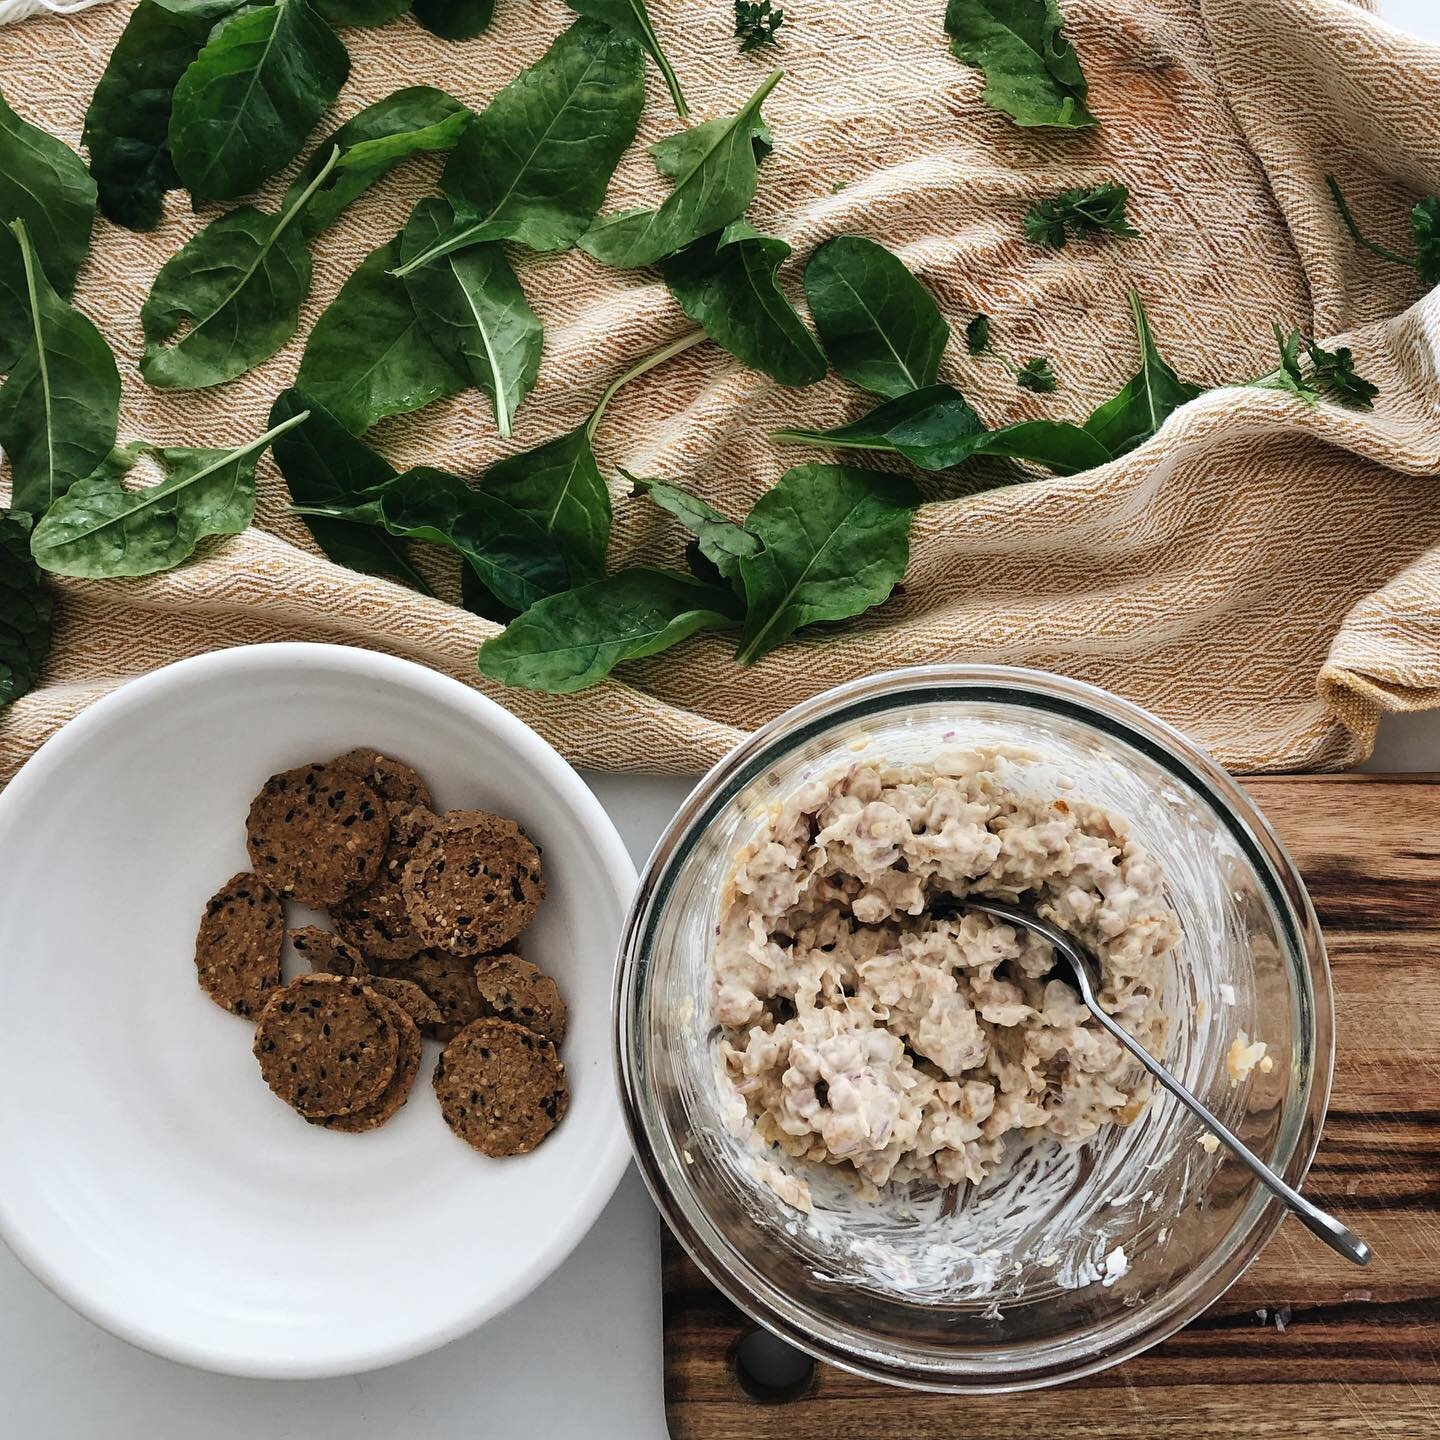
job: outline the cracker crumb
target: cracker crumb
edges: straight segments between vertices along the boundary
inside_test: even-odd
[[[1215,1154],[1220,1147],[1221,1143],[1218,1137],[1211,1132],[1207,1131],[1200,1137],[1198,1142],[1203,1150],[1209,1155]]]
[[[1246,1031],[1242,1028],[1237,1033],[1227,1055],[1226,1064],[1232,1087],[1247,1079],[1254,1069],[1264,1059],[1268,1047],[1264,1041],[1251,1041]]]

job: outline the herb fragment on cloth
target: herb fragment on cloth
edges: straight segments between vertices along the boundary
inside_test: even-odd
[[[1141,232],[1129,223],[1126,211],[1129,194],[1128,186],[1117,182],[1105,182],[1095,186],[1066,189],[1053,198],[1039,201],[1026,212],[1023,222],[1024,233],[1032,242],[1052,248],[1062,248],[1070,238],[1088,238],[1108,234],[1124,238],[1138,238]]]
[[[777,43],[778,32],[785,19],[785,10],[772,6],[772,0],[734,0],[735,22],[735,37],[740,40],[740,53],[748,53],[763,45]]]

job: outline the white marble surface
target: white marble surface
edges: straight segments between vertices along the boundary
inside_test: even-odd
[[[211,1376],[140,1353],[81,1319],[48,1293],[0,1245],[0,1434],[33,1440],[390,1440],[402,1434],[409,1440],[484,1440],[528,1433],[551,1440],[664,1440],[660,1382],[660,1310],[656,1216],[632,1168],[600,1222],[560,1271],[532,1297],[493,1325],[428,1357],[369,1375],[323,1382],[258,1382]],[[639,861],[688,788],[683,782],[593,777],[592,783]],[[1392,719],[1384,728],[1372,770],[1440,769],[1440,714]],[[1381,11],[1395,23],[1440,41],[1440,4],[1435,0],[1383,0]]]

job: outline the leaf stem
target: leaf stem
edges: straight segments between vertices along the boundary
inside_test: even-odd
[[[332,148],[330,155],[310,184],[284,213],[271,240],[271,244],[307,206],[310,200],[334,168],[340,157],[340,147],[337,145]]]
[[[35,275],[35,259],[24,220],[17,217],[9,226],[15,236],[21,253],[25,276],[27,296],[35,345],[37,369],[45,411],[46,471],[47,490],[51,501],[55,500],[56,480],[55,441],[53,411],[53,401],[48,371],[48,360],[40,317],[39,298]]]
[[[1328,174],[1324,177],[1344,224],[1357,244],[1382,258],[1418,271],[1419,267],[1417,259],[1400,254],[1369,239],[1361,232],[1337,182],[1332,175]]]
[[[585,427],[587,439],[591,439],[607,406],[618,390],[628,383],[673,357],[705,341],[708,337],[704,330],[698,329],[686,334],[638,362],[609,385],[601,395]]]

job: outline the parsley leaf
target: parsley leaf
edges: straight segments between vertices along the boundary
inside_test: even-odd
[[[1062,248],[1069,238],[1093,237],[1107,232],[1123,238],[1137,238],[1141,233],[1129,224],[1125,209],[1129,196],[1128,187],[1119,182],[1107,181],[1095,186],[1066,189],[1051,199],[1039,201],[1024,216],[1024,230],[1030,241],[1052,248]]]
[[[1048,356],[1038,356],[1030,359],[1014,371],[1016,383],[1020,388],[1037,393],[1050,393],[1058,389],[1059,381],[1051,368]]]
[[[989,347],[990,318],[983,313],[979,313],[966,325],[965,336],[968,350],[971,355],[983,354]]]
[[[1340,347],[1334,352],[1326,351],[1313,341],[1307,346],[1314,369],[1314,382],[1341,402],[1356,408],[1373,409],[1373,400],[1379,393],[1379,387],[1358,374],[1354,367],[1354,358],[1350,347]]]
[[[1384,259],[1414,269],[1426,286],[1440,285],[1440,199],[1429,197],[1422,199],[1411,211],[1411,227],[1417,253],[1412,256],[1401,254],[1370,239],[1362,233],[1335,178],[1327,173],[1325,180],[1344,224],[1357,244]]]
[[[782,8],[772,8],[771,0],[734,0],[735,20],[735,35],[741,42],[740,47],[741,53],[747,53],[762,45],[776,43],[776,33],[784,21],[785,13]]]
[[[1353,353],[1349,347],[1339,347],[1333,352],[1326,350],[1294,328],[1287,335],[1278,324],[1272,327],[1279,353],[1279,363],[1275,371],[1251,383],[1252,387],[1286,390],[1313,406],[1325,393],[1340,403],[1356,408],[1370,410],[1380,388],[1356,372]],[[1305,368],[1306,357],[1310,362],[1309,373]]]

